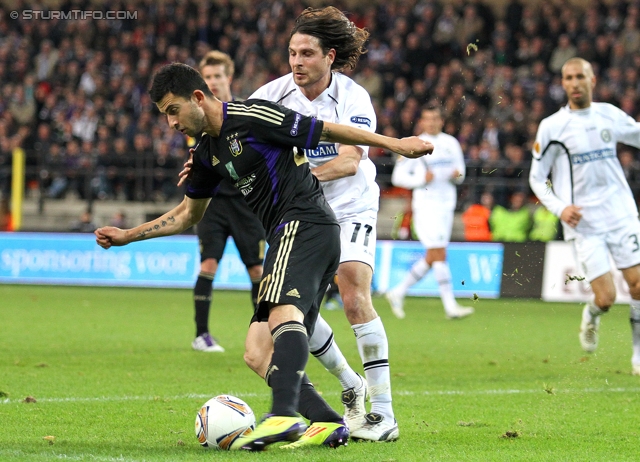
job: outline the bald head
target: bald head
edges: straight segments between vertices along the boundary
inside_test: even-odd
[[[582,67],[583,71],[588,78],[594,77],[593,69],[590,63],[584,59],[579,57],[575,57],[567,60],[562,67],[561,72],[564,77],[565,70],[568,66],[573,67],[573,66]]]
[[[591,64],[587,61],[581,58],[571,58],[562,66],[562,85],[567,95],[570,108],[576,110],[590,107],[592,100],[593,90],[596,81]]]

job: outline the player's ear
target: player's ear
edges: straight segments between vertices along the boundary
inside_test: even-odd
[[[327,52],[326,56],[329,58],[331,65],[335,61],[336,55],[336,50],[333,48],[332,48]]]
[[[195,89],[192,94],[192,98],[198,106],[201,106],[205,99],[205,93],[198,89]]]

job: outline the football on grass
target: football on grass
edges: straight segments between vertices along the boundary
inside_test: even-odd
[[[201,445],[205,447],[229,450],[233,442],[238,438],[253,431],[255,427],[255,416],[249,405],[239,398],[229,395],[219,395],[206,402],[201,408],[196,416],[195,427],[196,436]]]

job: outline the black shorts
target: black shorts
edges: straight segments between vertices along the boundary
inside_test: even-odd
[[[327,288],[332,281],[339,264],[340,254],[340,227],[336,224],[322,224],[293,221],[278,227],[274,233],[265,259],[263,276],[258,295],[258,307],[251,322],[263,322],[268,320],[270,303],[278,305],[290,304],[296,306],[305,316],[304,323],[309,336],[312,334],[322,300]]]
[[[212,258],[220,262],[229,236],[233,237],[241,258],[246,267],[262,264],[265,252],[265,233],[261,223],[255,214],[251,211],[246,202],[241,196],[215,196],[211,201],[202,219],[196,227],[200,247],[201,261]]]

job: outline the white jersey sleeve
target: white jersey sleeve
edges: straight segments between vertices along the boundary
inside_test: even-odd
[[[613,125],[614,137],[621,143],[635,147],[640,149],[640,124],[631,117],[621,110],[612,105],[608,105],[613,114],[615,121]]]
[[[426,164],[421,158],[411,159],[399,156],[393,169],[391,181],[394,186],[401,188],[412,190],[426,186],[426,173],[427,171]]]
[[[554,173],[556,177],[562,177],[569,174],[569,166],[568,157],[565,162],[558,161],[558,156],[563,154],[563,148],[560,143],[551,143],[551,136],[550,129],[553,125],[554,121],[551,119],[546,119],[540,122],[533,149],[532,156],[532,163],[530,171],[529,180],[530,186],[534,193],[542,204],[555,215],[559,217],[563,210],[571,203],[558,197],[554,191],[557,191],[559,186],[563,186],[567,189],[568,183],[554,185],[549,178],[552,168],[556,169]],[[563,195],[565,198],[570,197],[570,191],[566,190]]]

